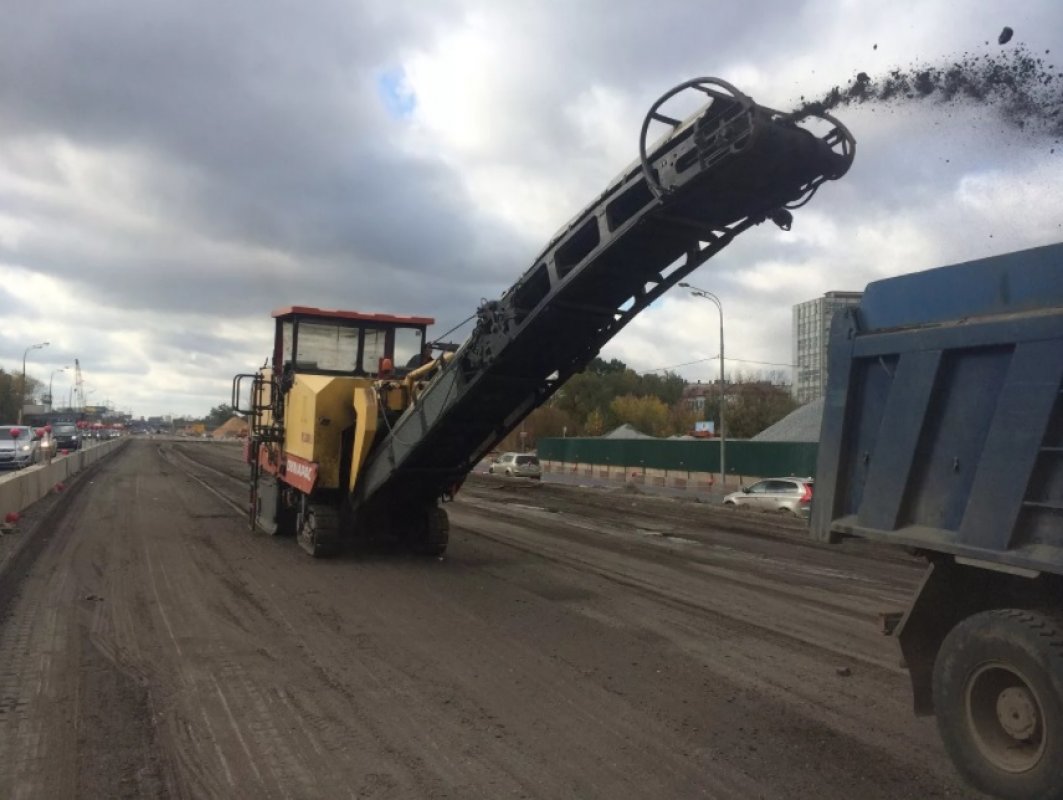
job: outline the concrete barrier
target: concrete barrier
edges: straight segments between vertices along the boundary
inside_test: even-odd
[[[40,464],[21,470],[0,474],[0,521],[9,513],[22,511],[48,494],[58,483],[64,483],[74,475],[93,463],[112,453],[127,441],[123,439],[94,444],[65,455],[59,455],[49,463]]]
[[[555,460],[542,460],[543,472],[548,475],[557,475],[561,478],[583,476],[601,485],[614,484],[626,484],[653,489],[661,489],[694,495],[718,496],[738,489],[741,485],[755,482],[761,479],[755,476],[728,475],[725,488],[721,488],[716,472],[693,471],[686,469],[668,469],[647,467],[642,464],[620,466],[613,464],[597,464],[581,462],[567,462]]]

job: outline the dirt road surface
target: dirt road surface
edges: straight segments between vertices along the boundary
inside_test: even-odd
[[[251,534],[237,511],[244,503],[243,469],[236,446],[137,440],[82,477],[20,533],[0,540],[0,559],[8,558],[0,589],[0,798],[598,798],[841,799],[976,797],[952,772],[930,720],[914,718],[893,642],[877,633],[877,612],[901,608],[921,569],[904,555],[854,546],[827,548],[806,541],[800,524],[620,491],[587,490],[474,477],[449,507],[453,532],[447,557],[425,560],[388,547],[364,548],[329,561],[310,560],[290,539]]]

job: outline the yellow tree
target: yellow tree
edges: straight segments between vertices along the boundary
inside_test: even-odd
[[[610,405],[610,410],[615,419],[621,424],[627,423],[644,433],[654,436],[669,436],[669,407],[658,398],[653,396],[640,397],[633,395],[624,395],[614,399]]]
[[[669,409],[669,434],[687,435],[693,431],[695,427],[695,423],[699,418],[699,413],[694,409],[682,403],[676,403]]]
[[[599,436],[605,433],[605,420],[603,415],[598,409],[594,409],[588,415],[584,424],[583,436]]]

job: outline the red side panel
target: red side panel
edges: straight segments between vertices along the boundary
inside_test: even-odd
[[[275,458],[271,458],[271,453],[266,447],[259,447],[259,465],[263,471],[276,476],[282,481],[302,492],[308,494],[312,492],[318,473],[318,464],[290,454],[277,453]]]
[[[311,492],[316,481],[318,467],[316,463],[288,454],[280,479],[297,489],[307,494]]]

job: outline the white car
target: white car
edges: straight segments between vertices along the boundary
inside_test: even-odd
[[[724,499],[724,505],[732,507],[745,507],[757,510],[773,512],[787,512],[800,517],[805,517],[809,515],[813,492],[813,478],[803,478],[787,477],[765,479],[727,495]]]
[[[26,425],[0,425],[0,469],[22,469],[38,463],[51,455],[41,449],[51,447],[51,437],[44,428],[36,428]]]
[[[538,458],[534,455],[509,452],[501,455],[488,467],[488,474],[503,474],[510,477],[524,477],[536,479],[541,478],[541,466]]]

